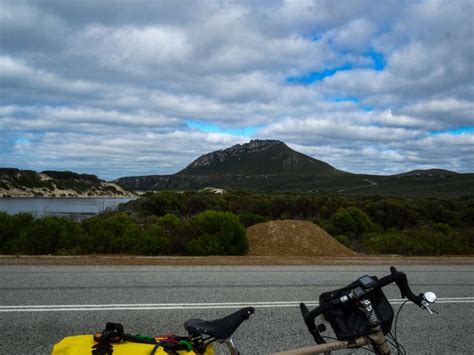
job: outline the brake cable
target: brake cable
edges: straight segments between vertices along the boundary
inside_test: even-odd
[[[398,341],[397,330],[399,316],[402,309],[409,300],[405,300],[401,305],[398,310],[395,318],[394,329],[394,335],[392,335],[392,337],[395,342],[397,350],[397,352],[402,354],[406,352],[402,344]]]

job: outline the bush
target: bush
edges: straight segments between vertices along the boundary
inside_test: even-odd
[[[11,253],[39,255],[37,254],[55,254],[59,252],[65,253],[72,249],[75,254],[81,252],[85,240],[87,239],[81,227],[76,223],[68,219],[61,217],[48,216],[43,218],[34,220],[29,226],[21,230],[18,237],[14,239],[9,243],[8,250]]]
[[[255,224],[267,222],[269,219],[265,217],[258,214],[252,213],[244,213],[239,215],[239,219],[240,221],[246,228],[250,226]]]
[[[147,226],[140,244],[139,254],[146,255],[166,255],[170,253],[173,240],[173,238],[167,234],[163,228],[158,224],[154,224]]]
[[[33,216],[28,213],[21,213],[11,216],[4,212],[0,212],[0,252],[5,253],[11,252],[10,249],[12,241],[19,238],[22,231],[30,226],[33,222]]]
[[[356,207],[348,207],[339,209],[337,213],[332,217],[331,222],[330,232],[334,235],[344,235],[348,237],[353,240],[360,239],[364,233],[374,230],[375,226],[370,219],[367,214],[360,209]]]
[[[143,226],[137,224],[131,216],[124,212],[113,212],[90,218],[83,223],[84,227],[90,235],[92,242],[92,250],[97,253],[121,253],[143,255],[162,255],[170,253],[173,240],[173,228],[180,225],[180,221],[176,216],[170,215],[166,215],[160,218],[149,219],[153,222]]]
[[[396,199],[381,199],[366,206],[372,220],[379,225],[385,230],[393,228],[402,229],[409,227],[414,226],[420,217],[414,206],[406,201],[400,201]]]
[[[346,246],[351,248],[352,247],[350,239],[347,236],[343,235],[339,235],[335,236],[335,239],[342,244]]]
[[[186,245],[192,238],[192,231],[189,230],[187,223],[182,222],[176,215],[171,214],[167,214],[163,216],[158,218],[156,222],[164,231],[168,239],[172,241],[169,253],[174,254],[186,254]]]
[[[187,252],[192,255],[242,255],[246,253],[248,249],[248,242],[245,233],[245,228],[240,222],[238,216],[228,212],[206,211],[193,217],[188,223],[188,227],[194,238],[186,244],[186,248]]]
[[[414,230],[407,230],[401,231],[393,229],[383,234],[378,233],[369,235],[366,239],[365,243],[368,251],[376,253],[410,255],[441,255],[464,254],[474,254],[474,241],[458,233],[452,231],[444,225],[436,225],[434,226],[427,226]]]
[[[141,207],[143,212],[147,214],[152,214],[158,216],[162,216],[169,213],[177,214],[179,211],[185,197],[184,195],[175,192],[167,191],[163,191],[144,198],[145,200]]]
[[[90,246],[92,251],[96,253],[112,253],[129,252],[130,243],[130,237],[128,236],[126,240],[124,239],[125,233],[130,227],[128,226],[135,224],[134,220],[125,212],[115,212],[113,213],[107,213],[93,217],[84,221],[82,225],[84,229],[90,236]]]
[[[186,249],[189,254],[201,256],[212,255],[220,254],[221,246],[218,238],[216,236],[205,234],[201,236],[190,241],[186,245]]]

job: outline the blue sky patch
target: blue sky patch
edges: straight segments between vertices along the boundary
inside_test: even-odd
[[[385,61],[383,53],[378,52],[374,51],[369,51],[367,54],[367,56],[371,58],[373,62],[373,69],[377,70],[375,71],[380,71],[384,69],[385,67]]]
[[[347,102],[360,103],[361,100],[359,98],[355,97],[333,97],[329,99],[335,102]]]
[[[466,127],[462,127],[454,129],[442,130],[436,131],[432,131],[431,130],[430,135],[434,136],[443,134],[458,135],[466,133],[474,133],[474,126],[470,126]]]
[[[18,138],[13,142],[16,144],[26,144],[31,142],[30,139],[22,137]]]
[[[311,72],[305,75],[288,77],[286,80],[289,83],[308,85],[313,83],[319,81],[323,80],[324,78],[332,76],[339,71],[344,71],[351,70],[354,66],[350,63],[349,63],[342,66],[334,68],[328,69],[318,72]]]
[[[186,124],[189,128],[198,130],[209,133],[222,133],[241,136],[249,136],[255,133],[259,127],[254,127],[232,128],[222,128],[217,125],[204,122],[195,120],[186,120]]]

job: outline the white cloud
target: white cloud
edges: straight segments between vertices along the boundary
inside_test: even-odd
[[[63,168],[92,172],[111,177],[119,177],[126,161],[127,174],[170,173],[180,169],[200,154],[245,141],[244,137],[191,130],[186,124],[190,119],[226,129],[258,127],[253,138],[281,139],[302,151],[334,164],[339,168],[357,172],[391,173],[434,164],[463,171],[472,171],[472,133],[456,134],[458,129],[474,126],[474,54],[472,16],[474,5],[471,1],[386,1],[379,3],[367,0],[344,2],[321,0],[268,2],[234,1],[152,2],[148,1],[122,2],[84,0],[80,2],[43,1],[2,2],[0,13],[1,35],[0,79],[0,165],[20,165],[34,169]],[[349,63],[354,69],[341,71],[312,83],[288,82],[288,78],[308,77],[313,73],[324,73]],[[376,71],[368,52],[383,55],[385,68]]]
[[[326,40],[331,41],[333,46],[341,50],[350,50],[358,52],[365,52],[371,47],[371,43],[377,28],[373,23],[364,18],[358,18],[330,31],[324,36]]]

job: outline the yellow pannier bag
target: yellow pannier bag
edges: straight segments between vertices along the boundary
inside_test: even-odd
[[[93,334],[89,335],[85,335],[69,336],[62,339],[61,341],[54,345],[51,355],[92,355],[93,346],[97,343],[93,339]],[[122,341],[124,342],[110,344],[113,350],[112,355],[150,355],[155,345],[149,344],[138,343],[127,341]],[[214,350],[212,344],[209,344],[206,349],[205,355],[214,355]],[[163,348],[159,347],[155,353],[155,355],[167,355]],[[197,354],[193,351],[188,351],[184,350],[182,351],[178,351],[178,354],[192,355]]]

